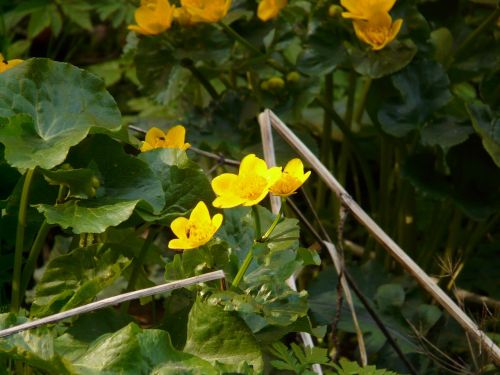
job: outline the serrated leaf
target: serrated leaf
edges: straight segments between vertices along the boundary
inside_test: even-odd
[[[100,244],[76,249],[67,254],[58,257],[49,262],[40,281],[35,288],[35,295],[31,311],[32,316],[40,317],[52,314],[82,305],[93,300],[99,292],[114,282],[132,261],[123,254],[128,250],[121,244]]]
[[[259,346],[255,338],[242,319],[238,317],[235,313],[224,311],[221,307],[209,305],[198,299],[193,306],[189,314],[186,345],[184,351],[198,356],[212,363],[219,362],[223,364],[226,371],[237,372],[246,364],[253,366],[253,370],[258,373],[263,370],[263,363],[262,354]]]
[[[432,61],[423,60],[412,64],[403,71],[391,77],[392,83],[399,93],[400,99],[395,103],[388,103],[382,106],[378,113],[378,118],[383,130],[387,133],[397,137],[403,137],[411,131],[420,128],[429,118],[434,112],[444,106],[451,98],[451,94],[449,90],[449,80],[443,68],[438,64]]]
[[[92,129],[116,131],[121,127],[120,113],[113,98],[105,89],[102,81],[93,75],[72,65],[35,57],[5,72],[0,77],[0,117],[16,116],[7,124],[0,128],[0,141],[6,146],[6,158],[9,164],[21,169],[39,167],[50,169],[63,162],[70,148],[83,140]]]
[[[64,359],[55,351],[54,342],[54,333],[46,327],[43,327],[26,331],[0,339],[0,355],[5,355],[11,359],[18,360],[27,364],[33,368],[49,373],[54,374],[68,375],[73,374],[73,369],[70,362]],[[0,314],[0,330],[26,322],[25,318],[18,317],[13,314],[9,313],[7,314]]]

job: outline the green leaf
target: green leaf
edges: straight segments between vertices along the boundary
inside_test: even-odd
[[[145,162],[156,175],[161,182],[165,196],[165,207],[164,212],[184,212],[193,208],[199,201],[203,201],[208,204],[215,198],[209,181],[202,169],[196,163],[191,162],[184,151],[176,149],[157,149],[139,154],[139,159]]]
[[[28,26],[28,37],[31,39],[35,38],[39,34],[45,29],[49,27],[51,19],[50,12],[51,9],[48,7],[44,7],[34,11],[31,15],[30,20]],[[52,9],[52,11],[57,11],[56,9]]]
[[[52,374],[68,375],[73,373],[71,364],[56,353],[54,345],[54,332],[45,327],[22,332],[5,338],[0,339],[0,355],[6,355],[8,358],[21,361],[36,369]],[[9,313],[7,314],[0,314],[0,330],[26,322],[25,318],[17,317],[13,314]]]
[[[68,196],[70,197],[87,199],[95,196],[96,190],[100,184],[99,180],[95,172],[90,169],[60,169],[56,171],[42,170],[42,172],[49,184],[54,185],[63,185],[69,189]]]
[[[400,308],[403,306],[405,299],[405,293],[403,287],[399,284],[384,284],[379,287],[374,297],[377,303],[377,305],[381,311],[390,310],[396,308]]]
[[[70,1],[66,0],[60,4],[63,12],[69,19],[84,29],[88,31],[92,31],[92,25],[90,17],[90,11],[92,8],[92,6],[84,1],[78,0]]]
[[[65,255],[60,256],[49,262],[40,281],[36,286],[34,300],[31,310],[32,315],[38,317],[52,314],[79,306],[92,301],[100,291],[115,282],[127,266],[131,263],[131,259],[123,255],[127,250],[124,245],[116,244],[100,244],[76,249]]]
[[[39,167],[50,169],[63,162],[70,148],[84,139],[91,130],[116,131],[120,129],[120,114],[115,102],[109,93],[105,90],[103,82],[92,74],[68,64],[35,57],[3,73],[0,77],[0,117],[16,116],[5,125],[0,127],[0,141],[6,146],[6,158],[9,164],[21,169]]]
[[[402,69],[412,61],[417,51],[417,49],[413,42],[407,41],[402,42],[395,40],[382,50],[378,51],[373,51],[369,49],[360,50],[352,46],[347,47],[350,55],[354,70],[360,74],[366,76],[373,78],[380,78],[394,73]]]
[[[184,351],[198,356],[214,364],[221,363],[226,372],[237,372],[244,368],[245,363],[253,367],[254,372],[259,373],[263,370],[263,363],[262,354],[259,346],[255,338],[242,319],[238,317],[235,313],[224,311],[221,307],[208,305],[200,300],[197,300],[190,311],[189,315],[186,345]]]
[[[46,219],[49,224],[56,224],[66,229],[71,228],[74,234],[87,233],[103,233],[109,226],[116,226],[129,218],[132,214],[139,200],[131,201],[126,201],[106,204],[98,200],[80,201],[72,200],[66,203],[54,206],[42,204],[37,206],[38,211],[44,214]]]
[[[90,345],[87,351],[73,363],[78,374],[122,374],[127,375],[144,374],[168,375],[172,374],[215,375],[219,373],[208,362],[193,355],[175,350],[171,343],[169,335],[165,331],[152,329],[144,330],[132,323],[115,333],[103,336]]]
[[[307,43],[304,49],[300,54],[297,61],[297,69],[307,74],[314,75],[323,75],[332,72],[338,64],[342,63],[346,59],[347,55],[342,43],[339,31],[332,30],[331,28],[321,27],[313,32],[308,38]]]
[[[468,103],[466,107],[472,122],[475,131],[478,133],[482,140],[482,144],[497,166],[500,167],[500,117],[492,115],[492,112],[488,106],[482,103],[476,102],[478,103]]]
[[[431,122],[420,130],[422,145],[439,146],[444,150],[446,150],[461,143],[465,142],[474,131],[471,126],[461,125],[454,117],[444,117]]]
[[[430,117],[437,110],[444,106],[451,98],[451,94],[449,90],[449,80],[443,68],[438,64],[434,62],[425,60],[414,63],[401,72],[391,77],[392,83],[399,93],[400,99],[396,102],[386,104],[382,106],[378,113],[378,118],[383,130],[387,133],[397,137],[403,137],[411,131],[421,127]]]

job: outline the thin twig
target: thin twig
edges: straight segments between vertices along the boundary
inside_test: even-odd
[[[86,313],[128,301],[154,295],[189,286],[214,280],[222,279],[226,276],[222,270],[218,270],[213,272],[156,286],[111,297],[82,306],[42,318],[37,320],[25,323],[9,328],[0,331],[0,337],[6,337],[17,333],[44,325],[57,322],[79,314]]]
[[[328,186],[348,209],[356,220],[363,225],[384,248],[388,251],[390,255],[408,271],[417,281],[476,341],[480,343],[483,348],[491,357],[494,362],[500,365],[500,348],[483,332],[478,327],[442,289],[406,254],[352,198],[343,187],[302,141],[270,110],[265,110],[264,114],[270,118],[272,125],[279,134],[310,164],[312,168],[325,182]]]

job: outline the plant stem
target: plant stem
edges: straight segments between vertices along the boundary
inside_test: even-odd
[[[473,31],[469,34],[466,38],[456,49],[452,59],[449,60],[452,62],[455,58],[459,57],[474,40],[479,35],[491,24],[496,21],[500,14],[500,8],[498,5],[495,10]]]
[[[149,248],[153,242],[159,230],[157,229],[153,229],[149,228],[149,231],[146,239],[142,246],[138,257],[134,263],[132,272],[127,286],[126,291],[127,292],[133,291],[146,257]],[[129,307],[129,300],[128,302],[123,303],[120,308],[121,312],[126,313]]]
[[[366,105],[368,94],[371,87],[372,82],[372,78],[368,77],[367,76],[362,89],[361,98],[355,112],[354,113],[354,123],[359,124],[361,123],[362,117],[363,116]]]
[[[189,70],[193,76],[197,79],[214,100],[218,100],[220,97],[216,90],[207,78],[203,75],[199,69],[195,66],[193,61],[189,59],[183,59],[180,65]]]
[[[51,226],[45,219],[41,225],[39,229],[35,239],[32,245],[28,258],[22,273],[21,284],[21,288],[20,295],[24,295],[24,293],[33,274],[36,266],[36,263],[42,249]]]
[[[257,206],[252,206],[252,212],[254,217],[255,223],[255,228],[256,238],[260,238],[261,236],[261,226],[260,215],[259,215]]]
[[[13,278],[12,283],[12,293],[11,312],[18,313],[21,301],[21,271],[24,247],[24,239],[26,223],[26,215],[29,198],[29,193],[35,169],[28,169],[26,172],[21,195],[18,217],[16,236]]]
[[[357,81],[356,77],[356,73],[354,70],[350,72],[349,77],[348,96],[346,109],[345,116],[344,120],[351,130],[352,130],[352,123],[354,108],[355,97],[356,91],[356,85]]]
[[[266,58],[266,63],[273,68],[282,73],[286,73],[287,69],[280,64],[274,60],[269,58],[247,40],[238,33],[231,27],[219,20],[218,25],[225,31],[234,39],[246,48],[253,53],[257,54]]]
[[[321,145],[320,154],[320,160],[327,168],[331,169],[331,154],[332,156],[331,147],[332,118],[331,114],[333,110],[333,73],[325,74],[325,80],[324,99],[325,105],[331,110],[324,110],[323,119],[323,124]],[[326,187],[322,180],[318,180],[316,199],[315,205],[317,210],[325,206]]]
[[[272,233],[281,219],[285,204],[285,200],[283,197],[281,208],[279,212],[276,216],[273,222],[269,228],[261,238],[260,234],[260,220],[256,206],[252,206],[253,211],[255,217],[256,225],[259,229],[257,231],[256,229],[257,239],[254,243],[259,242],[265,242],[269,237]],[[232,287],[237,287],[241,281],[251,263],[253,259],[253,253],[252,248],[250,248],[239,270],[232,283]]]
[[[232,287],[237,287],[242,279],[253,259],[253,256],[252,247],[251,247],[248,252],[239,270],[232,283]]]

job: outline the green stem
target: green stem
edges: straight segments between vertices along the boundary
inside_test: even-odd
[[[218,100],[220,97],[216,90],[210,82],[201,72],[198,68],[196,68],[192,60],[188,59],[183,59],[180,65],[189,70],[193,76],[197,79],[214,100]]]
[[[138,257],[134,263],[132,272],[127,286],[126,291],[127,292],[133,291],[141,270],[142,270],[145,259],[148,252],[149,248],[153,242],[159,230],[150,228],[146,239],[142,246]],[[124,313],[128,311],[129,306],[129,302],[126,302],[121,305],[120,311]]]
[[[498,7],[472,32],[466,38],[456,49],[452,59],[449,60],[452,61],[456,58],[459,57],[476,38],[479,35],[494,22],[495,22],[500,15],[500,7],[496,6]]]
[[[253,205],[255,206],[252,206],[252,212],[254,217],[255,223],[256,238],[260,238],[261,236],[261,226],[260,215],[259,215],[257,206]]]
[[[250,248],[244,260],[242,265],[239,270],[232,283],[232,287],[237,287],[242,279],[253,259],[253,255],[252,248]]]
[[[363,116],[366,105],[368,94],[370,90],[372,82],[372,78],[366,76],[365,81],[362,90],[361,97],[358,105],[354,113],[354,121],[356,124],[360,124]]]
[[[29,198],[29,193],[35,169],[27,169],[21,195],[18,217],[16,236],[13,278],[12,283],[12,293],[11,312],[18,313],[21,301],[21,271],[24,247],[24,239],[26,223],[26,215]]]
[[[246,48],[253,53],[257,54],[266,58],[266,64],[283,73],[287,73],[287,69],[280,64],[274,60],[269,58],[247,40],[234,30],[233,28],[221,21],[219,21],[218,24],[222,29],[228,33],[231,37],[237,41]]]
[[[349,75],[348,97],[345,115],[345,122],[349,128],[351,128],[354,109],[355,96],[356,90],[356,73],[355,71],[351,71]]]
[[[256,206],[252,206],[253,211],[255,217],[256,225],[259,229],[257,231],[256,229],[257,239],[255,242],[264,242],[269,239],[269,237],[272,233],[278,224],[282,216],[285,204],[285,199],[282,199],[282,203],[281,208],[279,212],[276,216],[273,222],[269,228],[261,238],[260,234],[260,220]],[[253,255],[252,248],[250,248],[239,270],[232,283],[232,287],[237,287],[241,281],[251,263],[253,259]]]
[[[24,293],[33,274],[36,266],[36,262],[39,257],[40,253],[42,249],[51,226],[45,219],[41,225],[39,229],[35,239],[32,245],[28,258],[22,273],[21,284],[21,288],[20,295],[24,295]]]

